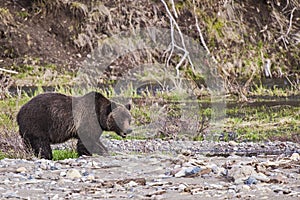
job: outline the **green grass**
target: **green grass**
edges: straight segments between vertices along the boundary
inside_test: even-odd
[[[254,84],[254,85],[250,90],[250,95],[255,96],[262,96],[279,97],[287,97],[293,95],[299,95],[299,90],[292,87],[293,88],[279,88],[275,85],[270,89],[265,86],[264,86],[261,84]]]
[[[6,158],[5,154],[0,151],[0,160],[4,159],[5,158]]]
[[[77,158],[79,157],[76,151],[70,150],[53,150],[52,152],[53,156],[53,160],[57,161],[58,160],[62,160],[72,158]]]
[[[227,115],[225,125],[226,129],[237,133],[238,140],[243,141],[258,141],[267,140],[278,137],[290,139],[291,133],[299,133],[300,127],[300,107],[290,106],[271,106],[261,105],[263,106],[251,107],[247,106],[241,107],[238,106],[231,109],[227,109]]]
[[[12,98],[8,98],[2,101],[0,101],[0,131],[2,127],[3,128],[4,128],[12,130],[16,130],[17,127],[15,119],[17,113],[21,106],[22,105],[29,100],[29,97],[24,97],[20,99],[16,97],[10,97]]]
[[[123,138],[115,133],[113,132],[106,131],[102,133],[102,138],[103,136],[108,138],[111,139],[118,140],[122,140]]]
[[[291,139],[294,133],[300,133],[300,107],[286,106],[259,106],[253,107],[242,105],[237,103],[234,108],[226,108],[226,117],[224,121],[224,128],[221,133],[225,133],[223,140],[228,142],[231,138],[225,134],[235,132],[237,141],[263,141],[275,138],[284,138]],[[182,117],[181,108],[181,102],[177,102],[183,98],[180,93],[175,93],[162,94],[155,96],[146,96],[145,99],[150,100],[148,104],[134,105],[131,112],[134,119],[133,126],[136,130],[125,138],[129,140],[139,139],[140,140],[154,138],[164,134],[155,135],[154,130],[146,126],[162,118],[178,119]],[[12,133],[17,133],[18,128],[15,119],[17,113],[22,106],[34,96],[44,92],[41,86],[32,94],[28,95],[22,91],[18,96],[14,96],[0,100],[0,135],[2,130],[8,130]],[[200,122],[204,118],[209,127],[214,125],[208,123],[214,115],[218,115],[212,107],[207,106],[211,99],[202,99],[197,102],[195,109],[199,109]],[[287,91],[280,89],[269,90],[258,85],[252,92],[257,95],[268,95],[272,97],[281,96],[286,96]],[[77,158],[78,156],[76,152],[69,150],[53,150],[53,160],[60,160],[70,158]],[[200,134],[194,133],[188,135],[183,133],[178,133],[175,138],[190,137],[184,139],[198,140],[202,141],[204,138],[202,132]],[[73,88],[69,87],[60,87],[56,86],[55,91],[71,95]],[[104,132],[103,135],[111,139],[122,140],[124,139],[113,132]],[[163,99],[168,104],[164,111],[160,111],[161,106],[154,106],[159,99]],[[2,149],[0,152],[0,159],[6,158],[8,154]],[[126,94],[130,97],[130,94],[137,95],[132,93],[133,89],[130,87]],[[88,91],[74,91],[77,93],[83,94]],[[257,98],[256,101],[258,102],[266,100]],[[114,97],[113,87],[110,97]],[[144,98],[139,96],[133,96],[137,98]],[[183,102],[188,105],[189,101]],[[54,69],[56,66],[50,66]],[[167,137],[161,139],[168,139]]]

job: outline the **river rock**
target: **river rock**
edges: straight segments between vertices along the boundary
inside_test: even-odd
[[[71,169],[69,170],[68,170],[66,174],[66,178],[73,179],[81,178],[82,176],[78,170],[76,169]]]
[[[251,176],[247,178],[244,183],[247,185],[257,184],[257,182],[258,182],[256,178],[252,176]]]
[[[24,173],[28,170],[24,167],[20,167],[16,169],[16,172],[19,173]]]
[[[129,188],[135,187],[139,184],[134,181],[131,181],[129,182],[128,183],[124,185],[124,187]]]
[[[269,142],[261,144],[251,143],[239,143],[235,146],[239,152],[234,152],[230,157],[228,153],[234,150],[234,146],[224,142],[171,141],[156,140],[152,141],[120,140],[122,141],[110,140],[110,144],[116,146],[121,153],[113,151],[114,155],[105,157],[100,156],[82,157],[75,159],[68,159],[60,161],[50,161],[36,158],[32,160],[14,159],[0,159],[0,199],[101,199],[105,198],[118,199],[235,199],[300,199],[300,175],[298,155],[287,152],[279,155],[272,155],[260,154],[250,157],[246,155],[236,155],[241,151],[245,152],[266,150],[270,152],[275,149],[285,152],[285,148],[298,152],[300,145],[291,143]],[[184,154],[179,151],[179,156],[176,152],[181,149],[187,149],[191,151]],[[212,157],[207,156],[206,150],[210,151]],[[173,152],[161,153],[160,150]],[[200,176],[195,179],[193,175]],[[146,150],[149,153],[141,153]],[[222,156],[223,152],[227,157]]]
[[[233,178],[233,179],[236,184],[240,184],[244,182],[249,176],[257,174],[254,168],[255,167],[250,166],[236,165],[238,166],[233,166],[228,172],[228,176]]]
[[[269,182],[270,181],[270,177],[269,177],[266,175],[260,172],[261,173],[256,173],[252,175],[252,177],[260,181],[265,182]]]
[[[291,160],[296,161],[300,161],[300,155],[297,153],[293,153],[290,158]]]

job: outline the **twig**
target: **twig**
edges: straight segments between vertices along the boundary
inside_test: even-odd
[[[174,13],[174,15],[177,19],[178,17],[178,15],[175,8],[175,4],[173,0],[170,0],[172,5],[172,9]]]
[[[171,41],[172,39],[170,52],[171,51],[168,57],[167,62],[166,63],[168,68],[169,63],[173,53],[174,49],[174,27],[172,19],[170,17],[171,32]]]
[[[195,0],[193,0],[194,8],[195,22],[197,30],[198,30],[201,42],[208,54],[209,55],[211,55],[211,53],[207,46],[205,41],[201,30],[198,23],[198,19],[197,17],[195,4]],[[212,58],[215,63],[217,63],[217,61],[213,55],[212,54]]]
[[[289,5],[289,0],[287,0],[286,6],[281,10],[284,11]]]
[[[290,21],[289,20],[289,25],[288,29],[286,33],[286,37],[288,35],[291,29],[292,25],[293,13],[296,9],[296,8],[295,6],[291,12]]]
[[[287,75],[285,75],[286,80],[288,81],[293,88],[297,89],[297,84],[295,84],[291,81]]]
[[[289,26],[286,33],[281,35],[277,40],[277,42],[280,40],[282,40],[284,44],[286,49],[288,49],[287,46],[288,42],[289,44],[288,39],[288,35],[292,27],[292,25],[293,15],[294,11],[298,8],[294,7],[291,12],[291,14],[289,22]],[[281,32],[284,32],[282,31],[283,29],[281,25],[281,27]]]
[[[13,74],[17,74],[19,73],[15,71],[2,68],[0,68],[0,71],[2,71]]]

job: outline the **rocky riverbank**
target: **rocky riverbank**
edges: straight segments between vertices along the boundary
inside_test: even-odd
[[[300,167],[299,144],[278,142],[273,143],[257,144],[253,143],[237,144],[233,142],[225,143],[177,141],[127,141],[107,140],[106,144],[112,150],[112,155],[107,157],[98,156],[90,157],[81,157],[77,159],[69,159],[58,161],[52,161],[40,159],[27,160],[17,159],[4,159],[0,161],[0,199],[98,199],[102,198],[117,199],[197,199],[205,198],[210,199],[298,199],[300,195]],[[257,150],[257,155],[246,156],[238,155],[233,151],[248,152]],[[214,148],[218,154],[201,153],[201,148],[207,150]],[[266,150],[275,150],[276,154],[266,153],[259,153],[263,149],[255,149],[259,146]],[[226,154],[220,154],[225,150]],[[286,153],[288,148],[290,152]],[[280,149],[282,153],[278,154]]]

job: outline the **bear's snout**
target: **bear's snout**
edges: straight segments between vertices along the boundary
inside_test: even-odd
[[[128,134],[132,133],[133,130],[132,129],[128,129],[126,132],[126,134]]]
[[[130,134],[132,131],[132,129],[128,129],[123,132],[119,134],[122,138],[126,138],[127,134]]]

